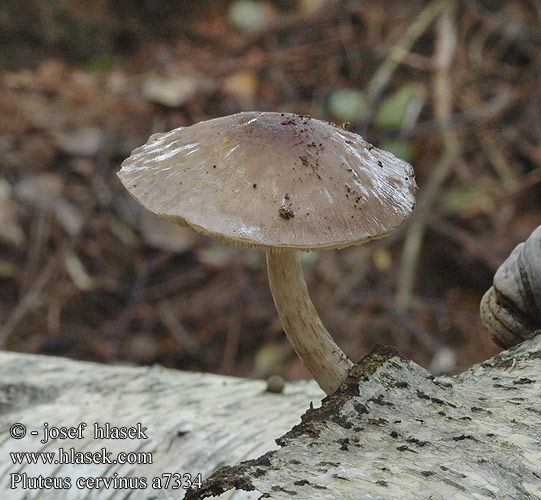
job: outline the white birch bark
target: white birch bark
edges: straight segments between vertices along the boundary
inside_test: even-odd
[[[204,479],[221,466],[255,457],[277,446],[273,441],[296,423],[311,401],[318,402],[324,395],[314,382],[301,382],[287,385],[282,394],[266,393],[266,383],[261,381],[179,371],[157,367],[111,366],[52,357],[30,355],[0,351],[0,497],[11,500],[26,499],[181,499],[185,490],[172,488],[155,490],[151,486],[152,479],[166,473],[189,473],[194,479],[199,472]],[[9,452],[56,452],[62,447],[66,452],[71,448],[80,452],[96,452],[105,447],[113,459],[119,452],[152,452],[153,463],[142,465],[116,464],[90,465],[86,464],[14,465]],[[116,488],[78,489],[75,483],[78,477],[131,478],[146,478],[148,487],[133,490]],[[93,439],[93,425],[96,421],[102,426],[107,422],[116,427],[133,427],[140,423],[148,439]],[[72,487],[68,489],[23,489],[21,480],[15,489],[10,489],[12,474],[36,478],[42,477],[71,478]],[[85,421],[84,439],[57,439],[41,444],[45,421],[52,427],[75,427]],[[18,440],[10,437],[11,425],[21,422],[27,429],[26,437]],[[230,498],[258,498],[258,494],[236,493]],[[30,435],[33,430],[38,431],[38,436]]]
[[[432,377],[426,370],[386,349],[376,350],[350,372],[350,379],[332,396],[325,399],[321,407],[307,411],[302,418],[302,422],[279,440],[282,449],[268,452],[258,459],[217,471],[199,491],[192,491],[187,496],[190,500],[204,498],[238,485],[260,491],[262,498],[306,500],[419,499],[441,500],[492,499],[520,500],[541,499],[541,335],[454,377]]]
[[[101,365],[57,358],[0,352],[0,497],[12,499],[149,499],[182,498],[185,490],[151,489],[151,479],[166,473],[201,473],[206,481],[202,489],[188,493],[187,498],[203,498],[225,492],[220,498],[247,498],[235,489],[249,489],[248,498],[297,499],[531,499],[541,498],[541,337],[537,337],[470,369],[459,376],[434,378],[418,365],[385,348],[377,349],[353,369],[347,382],[320,407],[306,410],[312,401],[316,407],[323,394],[313,383],[287,384],[285,394],[266,394],[264,382],[164,369]],[[140,451],[152,453],[153,463],[148,465],[42,465],[13,465],[10,451],[56,451],[61,447],[78,451],[98,451],[104,447],[113,453]],[[70,478],[73,484],[78,477],[147,478],[149,487],[137,489],[78,489],[74,486],[66,490],[9,489],[11,474]],[[144,426],[149,439],[97,440],[92,437],[93,422],[120,427]],[[81,422],[88,423],[83,439],[54,440],[42,445],[44,421],[55,427],[75,427]],[[27,427],[27,435],[19,441],[9,436],[12,424],[21,423]],[[273,449],[273,439],[297,424],[279,440],[280,450]]]

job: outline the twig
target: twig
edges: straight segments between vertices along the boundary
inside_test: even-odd
[[[115,361],[117,357],[121,338],[128,329],[131,321],[139,305],[143,299],[146,286],[153,272],[162,265],[165,264],[170,257],[170,253],[163,252],[147,261],[137,278],[125,307],[117,317],[107,333],[108,342],[108,353],[107,357],[109,362]]]
[[[502,86],[499,88],[495,89],[495,94],[493,98],[465,110],[450,114],[444,125],[439,118],[430,118],[416,123],[414,127],[405,131],[400,127],[383,130],[378,130],[370,131],[366,139],[373,143],[386,140],[405,139],[409,139],[426,136],[436,133],[440,133],[443,126],[456,128],[474,123],[481,123],[489,121],[504,111],[511,103],[517,104],[517,100],[508,86]]]
[[[235,362],[236,355],[237,355],[241,329],[241,321],[239,316],[232,317],[229,323],[225,345],[223,350],[223,354],[220,366],[220,373],[229,374],[233,373],[233,369]]]
[[[422,11],[408,28],[399,42],[394,46],[385,60],[379,67],[373,75],[367,87],[367,107],[358,118],[355,130],[363,136],[367,136],[367,127],[373,113],[393,74],[402,60],[408,53],[415,42],[426,30],[439,13],[448,3],[441,0],[434,0]]]
[[[50,225],[52,212],[50,208],[44,205],[37,206],[31,225],[30,238],[27,253],[27,260],[21,284],[21,291],[31,290],[34,278],[39,268],[40,262],[40,257],[43,253],[43,249],[48,239],[50,231]]]
[[[515,41],[528,42],[534,44],[541,44],[541,30],[534,24],[530,26],[523,23],[515,23],[510,15],[506,19],[498,13],[494,13],[485,8],[479,0],[467,0],[466,5],[476,18],[483,23],[487,24],[491,29],[500,35]]]
[[[4,346],[7,339],[11,334],[19,322],[33,305],[35,304],[41,293],[53,276],[57,269],[57,258],[51,258],[45,267],[31,286],[27,291],[0,329],[0,348]]]
[[[172,310],[172,303],[167,299],[163,299],[158,305],[157,309],[160,320],[166,327],[172,335],[179,343],[182,349],[188,353],[193,355],[199,352],[199,345],[193,338],[191,335],[177,318]]]
[[[438,70],[435,75],[434,82],[434,90],[435,96],[434,111],[442,126],[442,137],[444,145],[444,152],[430,177],[419,201],[415,216],[409,227],[404,247],[395,300],[396,306],[400,309],[407,309],[410,302],[420,249],[431,207],[437,199],[441,188],[456,161],[458,154],[458,142],[455,130],[449,126],[449,119],[452,109],[451,88],[449,80],[449,72],[453,58],[456,44],[456,31],[453,4],[448,3],[442,12],[437,24],[437,38],[435,60]]]

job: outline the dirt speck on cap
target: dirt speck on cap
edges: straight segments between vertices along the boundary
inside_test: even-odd
[[[294,211],[289,207],[281,207],[279,210],[279,215],[283,218],[287,220],[288,220],[294,217],[295,215]]]

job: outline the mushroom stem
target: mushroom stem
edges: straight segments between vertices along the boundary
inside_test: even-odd
[[[335,392],[348,375],[349,369],[354,365],[336,344],[322,322],[310,298],[304,278],[298,251],[286,250],[275,251],[267,249],[267,267],[270,286],[274,301],[277,310],[285,332],[290,342],[305,366],[326,394],[330,395]]]

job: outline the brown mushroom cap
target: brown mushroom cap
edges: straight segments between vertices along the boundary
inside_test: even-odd
[[[372,146],[358,135],[317,119],[290,113],[258,112],[245,112],[198,123],[192,126],[153,135],[145,145],[134,150],[129,158],[124,161],[118,175],[132,196],[148,209],[160,216],[238,246],[258,246],[305,250],[344,247],[387,235],[405,220],[414,208],[416,188],[413,169],[408,163]]]

